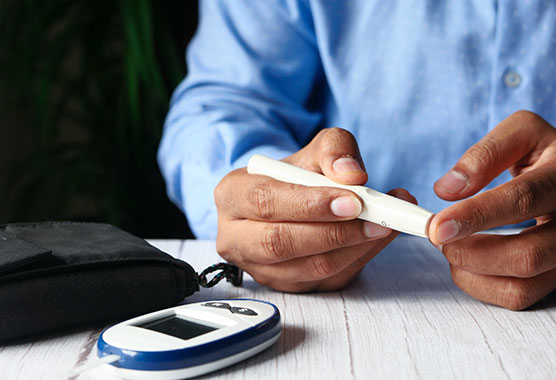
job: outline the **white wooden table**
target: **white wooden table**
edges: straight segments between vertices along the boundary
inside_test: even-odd
[[[401,236],[369,264],[358,279],[352,285],[339,292],[295,295],[277,292],[261,287],[246,275],[243,287],[237,288],[224,282],[212,289],[203,289],[188,299],[193,302],[222,298],[251,297],[269,301],[277,305],[282,314],[283,330],[279,341],[266,351],[246,361],[201,378],[222,379],[501,379],[556,379],[556,295],[551,295],[532,310],[521,312],[512,312],[471,299],[452,284],[444,257],[424,239]],[[93,329],[65,332],[49,338],[0,347],[0,379],[111,379],[109,373],[101,367],[72,378],[66,372],[78,365],[96,360],[96,339],[104,326]],[[172,241],[154,240],[152,244],[171,254],[186,260],[198,271],[219,260],[212,241]]]

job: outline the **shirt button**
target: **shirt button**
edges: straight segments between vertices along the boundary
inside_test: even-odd
[[[504,74],[503,79],[504,82],[506,86],[510,88],[514,88],[520,85],[521,81],[521,77],[517,72],[513,71],[509,71]]]

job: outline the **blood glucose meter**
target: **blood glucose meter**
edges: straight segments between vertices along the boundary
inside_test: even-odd
[[[195,303],[171,308],[155,312],[131,319],[111,327],[102,332],[97,343],[98,357],[108,363],[115,376],[128,379],[181,379],[201,375],[236,363],[260,352],[272,345],[279,338],[281,331],[280,314],[276,306],[268,302],[250,299],[232,299]]]

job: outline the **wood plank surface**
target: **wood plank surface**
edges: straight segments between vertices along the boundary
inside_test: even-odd
[[[239,364],[206,376],[200,379],[415,379],[556,379],[556,295],[551,295],[530,311],[514,312],[473,300],[453,285],[445,259],[427,240],[404,235],[400,237],[368,265],[357,280],[342,291],[300,295],[277,292],[259,286],[246,274],[243,287],[236,287],[224,282],[211,289],[203,289],[186,300],[192,302],[221,298],[249,297],[270,301],[278,306],[282,314],[283,332],[277,343],[266,351]],[[94,361],[96,357],[95,341],[104,326],[98,326],[92,329],[65,332],[35,340],[0,346],[0,379],[113,379],[105,367],[96,368],[72,378],[66,372],[80,364]],[[173,255],[186,260],[199,272],[210,264],[220,261],[212,241],[196,241],[154,240],[152,244]]]

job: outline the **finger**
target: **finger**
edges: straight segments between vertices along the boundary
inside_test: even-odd
[[[218,209],[223,210],[231,217],[265,221],[333,221],[354,219],[361,213],[362,203],[359,197],[349,190],[327,187],[311,187],[292,184],[278,181],[266,176],[254,175],[248,175],[246,169],[242,168],[234,171],[227,175],[217,186],[215,192],[215,202]]]
[[[310,144],[306,148],[284,160],[289,163],[323,174],[336,182],[351,185],[362,185],[366,183],[368,179],[364,164],[359,151],[358,145],[354,137],[349,131],[338,128],[327,128],[320,131]]]
[[[343,288],[353,281],[361,272],[370,260],[378,254],[370,251],[367,258],[364,256],[354,262],[341,272],[338,273],[329,278],[323,280],[305,281],[301,281],[289,283],[284,283],[278,280],[276,286],[280,286],[281,291],[293,293],[302,293],[320,291],[335,291]],[[269,287],[276,289],[273,283],[270,283]]]
[[[417,205],[418,203],[417,199],[410,193],[406,190],[402,188],[396,188],[387,192],[387,194],[414,204]]]
[[[218,245],[217,250],[225,259],[243,263],[272,264],[334,250],[344,247],[349,247],[388,236],[393,231],[378,224],[358,220],[332,223],[293,223],[289,222],[275,223],[264,223],[248,220],[238,220],[230,223],[218,238]]]
[[[356,246],[343,248],[329,252],[291,260],[271,265],[248,265],[245,269],[255,280],[263,285],[282,291],[299,292],[315,290],[326,290],[337,289],[331,285],[347,284],[361,268],[395,238],[398,233],[392,233],[388,237]],[[330,281],[330,286],[326,285],[326,280]]]
[[[442,251],[451,265],[465,271],[480,274],[526,278],[533,277],[556,268],[556,223],[552,222],[530,228],[520,234],[512,235],[501,235],[479,234],[443,246]]]
[[[369,261],[377,256],[386,246],[400,234],[396,232],[390,241],[385,244],[379,246],[375,245],[373,250],[369,250],[367,254],[363,256],[351,264],[341,272],[324,281],[317,282],[309,291],[332,291],[340,289],[346,286],[357,278],[361,272]]]
[[[236,220],[230,220],[219,213],[217,244],[217,251],[228,261],[268,264],[288,260],[295,258],[333,250],[341,247],[354,245],[388,236],[392,231],[380,225],[359,220],[353,221],[330,223],[305,223],[299,222],[263,223],[246,219]],[[403,189],[393,189],[387,193],[409,202],[416,203],[415,199],[410,193]]]
[[[458,287],[473,297],[485,302],[501,306],[511,310],[522,310],[532,305],[553,291],[556,287],[556,269],[541,274],[532,278],[520,278],[486,275],[469,272],[450,265],[453,281]]]
[[[556,170],[551,168],[542,168],[521,175],[508,182],[493,189],[457,203],[441,211],[432,220],[429,228],[430,240],[436,244],[442,244],[462,238],[475,232],[482,231],[498,226],[517,223],[542,215],[552,213],[556,208]]]
[[[544,146],[554,139],[555,130],[544,120],[539,116],[533,113],[525,111],[521,111],[513,114],[502,122],[475,145],[468,149],[452,169],[435,183],[434,190],[439,197],[450,201],[462,199],[471,196],[483,188],[502,172],[534,152],[542,151]]]

